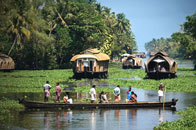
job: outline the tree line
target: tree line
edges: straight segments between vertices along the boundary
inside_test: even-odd
[[[196,13],[192,14],[194,15],[188,16],[186,18],[186,22],[181,25],[181,30],[180,32],[176,32],[171,35],[171,38],[163,39],[165,38],[156,39],[152,39],[152,41],[145,43],[145,47],[148,52],[157,52],[162,50],[167,52],[169,55],[170,56],[174,58],[188,58],[193,60],[195,65],[194,69],[195,68],[196,70]]]
[[[14,60],[16,65],[16,69],[45,69],[66,68],[70,67],[70,60],[72,56],[88,48],[97,48],[111,57],[119,56],[123,53],[131,53],[137,50],[137,48],[134,35],[131,30],[131,25],[129,21],[123,13],[116,14],[110,10],[110,8],[103,6],[94,0],[5,0],[0,2],[0,52],[11,56]]]

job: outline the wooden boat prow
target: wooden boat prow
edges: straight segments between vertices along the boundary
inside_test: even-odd
[[[150,108],[163,107],[163,103],[165,107],[171,107],[175,106],[178,99],[172,99],[171,101],[159,102],[155,101],[147,102],[148,101],[143,102],[127,103],[94,103],[95,104],[89,103],[75,103],[71,104],[65,103],[59,103],[41,102],[29,101],[22,99],[18,101],[20,102],[19,103],[24,105],[27,108],[55,108],[72,109],[95,109],[102,108],[111,109],[116,108],[120,109],[133,108]]]

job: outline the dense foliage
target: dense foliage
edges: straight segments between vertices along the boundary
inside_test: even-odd
[[[145,46],[146,50],[149,52],[155,52],[163,50],[167,52],[170,56],[175,58],[179,57],[184,58],[190,58],[194,60],[195,64],[195,70],[196,68],[196,13],[195,13],[191,16],[187,16],[186,19],[187,20],[182,26],[181,32],[172,33],[171,38],[165,39],[164,38],[158,39],[154,39],[151,41],[146,43]]]
[[[106,7],[102,6],[94,0],[22,0],[18,1],[12,0],[0,1],[0,52],[10,55],[15,61],[17,69],[44,69],[65,68],[69,68],[69,61],[73,54],[77,54],[82,51],[89,48],[97,48],[106,53],[112,57],[118,56],[123,53],[130,53],[137,49],[135,40],[131,28],[131,24],[124,14],[116,14]]]
[[[165,38],[161,38],[159,39],[153,39],[152,41],[145,43],[145,47],[148,52],[156,52],[163,51],[167,52],[169,56],[174,57],[172,58],[184,57],[184,49],[181,48],[179,43],[178,42],[174,42],[171,38],[163,39]]]

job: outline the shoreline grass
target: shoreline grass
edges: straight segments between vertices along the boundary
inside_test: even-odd
[[[121,69],[119,66],[115,67],[117,66],[114,67],[109,69],[109,78],[107,79],[98,79],[101,81],[107,82],[114,85],[119,85],[125,87],[129,87],[146,89],[157,90],[158,86],[159,86],[160,82],[165,83],[166,83],[167,91],[192,92],[196,92],[196,81],[195,83],[196,75],[196,71],[191,69],[178,69],[178,74],[179,74],[177,78],[169,79],[153,80],[155,79],[145,79],[146,74],[144,69],[127,70]],[[6,72],[0,72],[0,93],[15,92],[42,92],[44,83],[48,80],[53,87],[55,87],[57,81],[58,82],[77,83],[86,81],[86,79],[78,80],[72,79],[73,73],[71,69],[62,69],[57,70],[17,70],[13,72],[10,73]],[[140,80],[128,80],[126,79],[131,79],[133,78],[137,78]],[[65,87],[69,85],[67,85],[59,84]],[[56,90],[54,89],[53,88],[52,92]],[[125,80],[122,79],[125,78]],[[93,82],[94,78],[92,81]]]
[[[195,130],[196,126],[196,106],[192,107],[190,107],[185,110],[183,110],[176,113],[180,115],[184,117],[182,118],[181,118],[175,121],[169,122],[167,121],[155,127],[154,126],[154,130]]]

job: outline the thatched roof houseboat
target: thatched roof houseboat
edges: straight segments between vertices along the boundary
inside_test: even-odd
[[[3,54],[0,54],[0,70],[6,71],[10,71],[15,69],[15,64],[12,58],[7,55]]]
[[[84,77],[89,78],[107,78],[108,76],[108,68],[109,60],[110,60],[109,56],[105,54],[100,52],[99,50],[95,49],[87,49],[79,54],[72,57],[70,61],[73,62],[73,67],[74,77],[76,78],[80,78]]]
[[[160,51],[162,52],[157,52],[154,56],[150,57],[145,63],[145,70],[147,74],[148,77],[159,79],[160,78],[173,78],[177,76],[175,75],[177,71],[177,62],[168,56],[166,52]]]
[[[146,58],[146,56],[145,52],[139,52],[135,54],[137,55],[135,56],[142,58]]]
[[[123,69],[130,68],[141,68],[142,66],[142,58],[137,57],[135,54],[131,54],[126,56],[122,59],[122,67]]]

